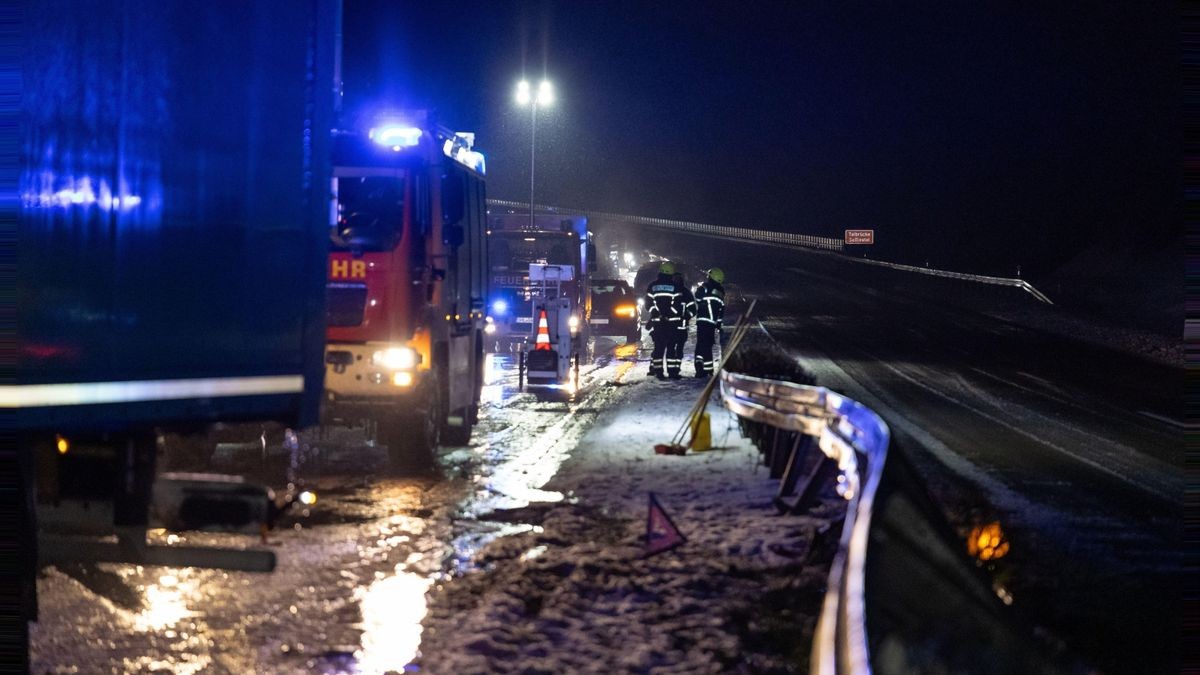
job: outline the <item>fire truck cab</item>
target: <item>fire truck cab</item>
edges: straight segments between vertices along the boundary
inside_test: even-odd
[[[436,125],[378,124],[367,133],[336,132],[329,218],[331,243],[327,286],[328,318],[323,422],[338,424],[366,424],[387,447],[394,461],[426,460],[439,443],[466,444],[476,417],[483,379],[483,334],[487,288],[484,156],[473,149],[473,134],[452,132]]]

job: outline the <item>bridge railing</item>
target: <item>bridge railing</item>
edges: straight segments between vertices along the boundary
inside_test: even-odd
[[[1002,598],[1011,596],[991,583],[964,552],[965,548],[925,493],[920,474],[909,465],[880,416],[862,404],[823,387],[798,384],[725,371],[720,375],[723,404],[744,420],[813,437],[824,456],[836,464],[836,490],[849,502],[811,650],[811,673],[818,675],[930,672],[1066,672],[1078,670],[1063,657],[1053,658],[1029,628],[1019,623]]]
[[[562,212],[585,216],[589,218],[683,232],[705,236],[729,238],[739,240],[773,243],[779,245],[839,251],[843,250],[843,239],[798,234],[751,228],[725,226],[590,210],[584,209],[568,209],[534,203],[534,211],[546,213]],[[529,203],[494,199],[489,199],[487,205],[506,208],[529,209]]]
[[[749,228],[731,227],[581,209],[567,209],[554,206],[534,204],[535,211],[546,213],[570,213],[613,222],[646,226],[698,235],[773,244],[786,246],[844,252],[844,241],[840,239]],[[1043,303],[1054,304],[1049,298],[1026,280],[956,272],[849,256],[852,261],[904,271],[965,281],[1018,288],[1028,293]],[[492,199],[488,199],[489,206],[528,210],[529,203]]]

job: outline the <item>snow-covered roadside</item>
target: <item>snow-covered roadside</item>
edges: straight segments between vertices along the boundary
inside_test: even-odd
[[[622,388],[621,395],[599,417],[546,488],[568,495],[561,503],[542,503],[486,517],[536,524],[535,530],[495,540],[478,555],[478,569],[448,582],[430,596],[419,665],[423,671],[435,673],[514,672],[804,672],[836,532],[823,517],[779,516],[772,504],[777,485],[758,464],[759,452],[737,432],[735,419],[714,401],[709,407],[716,450],[682,456],[655,455],[652,446],[669,440],[703,387],[702,381],[660,382],[645,378],[643,362],[620,370],[608,386]],[[688,540],[681,547],[647,559],[641,559],[650,491],[655,493]],[[822,515],[839,517],[844,506],[832,494],[819,510]]]

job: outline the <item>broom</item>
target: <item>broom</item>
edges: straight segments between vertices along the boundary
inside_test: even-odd
[[[729,340],[722,350],[721,363],[715,370],[678,431],[674,434],[669,444],[656,444],[655,449],[656,454],[685,454],[687,447],[691,447],[695,439],[695,433],[713,390],[726,363],[750,329],[749,319],[757,303],[755,298],[735,325]],[[686,446],[682,443],[690,431],[691,436]]]

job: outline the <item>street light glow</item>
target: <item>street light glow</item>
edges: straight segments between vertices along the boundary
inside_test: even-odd
[[[522,79],[517,84],[515,96],[516,103],[523,107],[528,105],[530,110],[530,187],[529,209],[530,231],[534,230],[535,221],[534,214],[536,139],[536,130],[537,112],[539,107],[547,107],[554,103],[555,98],[552,86],[548,80],[544,79],[539,83],[536,95],[532,92],[529,80]]]
[[[541,106],[546,106],[551,105],[554,101],[554,93],[551,83],[547,80],[542,80],[539,86],[537,97],[537,104]]]
[[[515,95],[515,99],[518,105],[525,106],[532,103],[535,107],[544,107],[554,104],[555,97],[552,85],[548,80],[542,80],[539,85],[536,94],[533,93],[530,83],[526,80],[522,80],[518,82]]]

